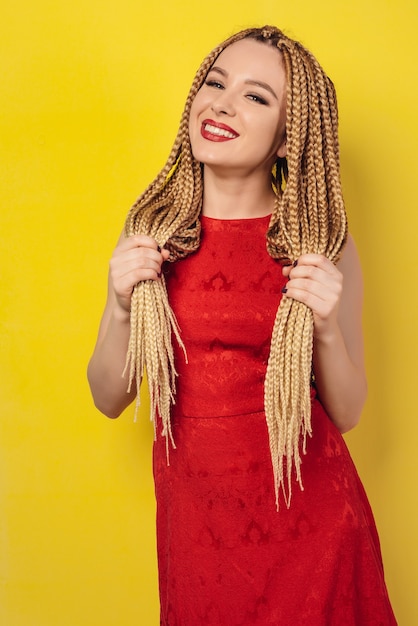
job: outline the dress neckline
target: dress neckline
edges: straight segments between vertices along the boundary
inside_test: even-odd
[[[233,219],[215,218],[203,215],[199,217],[203,229],[216,230],[216,231],[225,230],[245,229],[250,230],[260,227],[267,229],[269,223],[271,218],[271,214],[265,216]]]
[[[200,219],[204,221],[225,222],[232,222],[234,223],[243,222],[266,221],[271,219],[271,214],[263,216],[250,217],[246,218],[228,218],[230,219],[218,218],[212,217],[201,214]]]

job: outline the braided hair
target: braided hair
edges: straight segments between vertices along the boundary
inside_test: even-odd
[[[340,256],[347,237],[347,223],[342,194],[339,170],[338,116],[334,86],[312,54],[298,42],[289,38],[274,26],[242,30],[216,47],[205,59],[198,70],[187,97],[177,136],[165,166],[131,208],[125,223],[126,237],[138,233],[149,235],[170,251],[170,261],[177,261],[198,249],[200,241],[200,214],[202,209],[203,179],[201,164],[193,157],[189,134],[189,122],[191,105],[215,60],[225,48],[242,39],[249,38],[277,48],[283,56],[287,82],[287,157],[277,159],[272,172],[272,185],[277,198],[266,236],[267,252],[275,259],[292,262],[305,253],[322,254],[335,263]],[[289,507],[293,470],[301,487],[301,453],[306,453],[306,442],[311,433],[311,411],[310,388],[312,372],[313,332],[313,314],[307,306],[290,298],[283,298],[276,314],[264,387],[264,402],[273,470],[276,502],[278,508],[280,491]],[[170,408],[175,399],[176,373],[172,343],[174,337],[184,349],[177,323],[169,304],[164,276],[158,281],[149,280],[138,283],[133,290],[130,317],[131,328],[125,370],[129,376],[129,388],[136,383],[138,404],[140,386],[145,369],[150,393],[151,417],[160,416],[168,454],[170,441],[175,448],[170,419]]]

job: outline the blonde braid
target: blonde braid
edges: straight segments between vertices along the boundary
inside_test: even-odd
[[[200,166],[192,156],[188,130],[190,107],[210,67],[220,51],[216,50],[203,62],[196,76],[187,99],[178,134],[165,166],[132,207],[127,217],[125,225],[125,236],[141,233],[154,237],[161,247],[166,246],[170,252],[170,261],[175,261],[197,249],[200,238],[200,225],[198,218],[201,211],[203,184]],[[167,439],[167,455],[168,451],[168,438],[175,445],[171,430],[170,407],[174,403],[176,373],[172,343],[172,333],[185,352],[176,320],[169,304],[165,281],[163,276],[160,281],[144,281],[135,286],[132,294],[130,323],[131,328],[124,374],[128,372],[129,378],[128,391],[136,383],[138,407],[143,374],[146,369],[150,398],[150,411],[152,421],[158,413],[161,417],[163,428],[162,433]]]
[[[278,199],[268,232],[268,250],[273,257],[295,260],[303,253],[316,253],[325,255],[333,262],[337,261],[347,237],[347,226],[339,176],[339,167],[336,100],[332,85],[314,57],[299,43],[280,37],[276,44],[283,54],[287,76],[287,144],[288,176],[286,188]],[[265,382],[265,408],[271,448],[277,507],[281,489],[286,503],[290,504],[293,466],[298,481],[302,489],[301,466],[301,451],[305,454],[307,436],[311,435],[311,414],[310,383],[312,367],[313,335],[313,312],[301,303],[284,298],[278,310],[273,330],[271,347]]]
[[[170,251],[170,261],[181,259],[198,248],[200,241],[200,216],[203,192],[202,169],[192,155],[188,129],[191,105],[209,70],[218,56],[227,46],[247,37],[278,48],[283,56],[287,79],[287,159],[278,159],[272,174],[273,187],[277,197],[267,234],[267,250],[273,258],[294,261],[302,254],[310,252],[326,255],[333,262],[337,261],[347,238],[347,226],[339,174],[338,117],[334,87],[312,54],[297,42],[290,39],[274,26],[243,30],[231,37],[211,52],[199,68],[187,98],[177,137],[165,166],[133,206],[126,220],[125,231],[127,236],[137,233],[149,234]],[[305,305],[284,297],[276,314],[265,381],[265,409],[273,469],[277,508],[281,489],[286,503],[290,504],[293,467],[301,489],[301,451],[305,454],[307,436],[311,435],[310,398],[313,340],[313,314]],[[174,445],[170,421],[170,407],[174,401],[176,373],[171,339],[173,335],[184,349],[175,317],[169,305],[165,282],[163,277],[160,281],[144,281],[136,286],[132,294],[131,329],[125,371],[129,371],[129,389],[136,380],[138,397],[143,374],[146,369],[151,401],[151,417],[161,416],[164,436]]]

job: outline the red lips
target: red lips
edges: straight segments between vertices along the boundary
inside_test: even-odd
[[[201,129],[201,133],[202,137],[210,141],[219,142],[223,142],[232,140],[238,137],[240,135],[235,130],[228,126],[219,122],[210,119],[206,119],[202,122]]]

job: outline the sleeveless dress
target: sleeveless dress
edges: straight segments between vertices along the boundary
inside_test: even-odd
[[[280,511],[276,510],[272,470],[263,402],[263,387],[274,320],[284,284],[280,263],[270,258],[266,250],[266,234],[270,217],[233,220],[219,220],[202,216],[202,237],[199,251],[164,268],[169,296],[187,350],[188,364],[180,347],[174,346],[178,375],[176,403],[171,414],[176,449],[169,448],[169,465],[159,423],[153,457],[157,510],[157,540],[161,613],[161,625],[168,626],[309,626],[390,626],[396,624],[385,586],[379,540],[369,503],[341,434],[331,422],[312,389],[312,436],[307,443],[307,453],[302,460],[303,492],[295,481],[290,508],[281,502]]]

